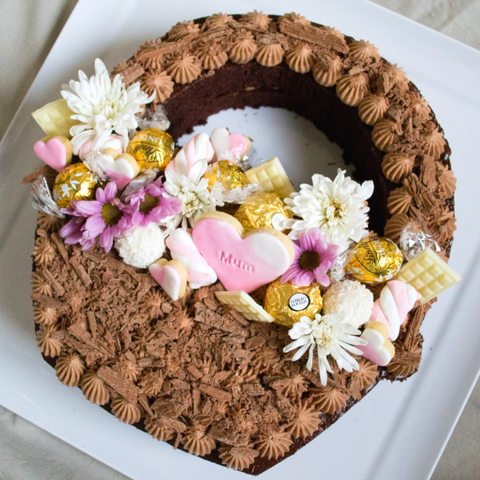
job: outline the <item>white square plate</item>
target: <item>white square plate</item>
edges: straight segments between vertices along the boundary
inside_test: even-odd
[[[31,148],[43,134],[30,116],[32,111],[58,98],[61,84],[76,76],[79,68],[92,75],[94,58],[101,57],[111,69],[118,61],[128,58],[144,40],[163,35],[176,22],[224,11],[231,13],[259,10],[280,14],[294,10],[319,23],[331,25],[358,39],[367,39],[378,46],[383,57],[403,67],[430,103],[445,131],[453,152],[452,163],[459,183],[455,198],[458,224],[450,265],[464,277],[462,283],[443,294],[428,314],[421,332],[425,335],[424,356],[419,373],[405,383],[381,383],[333,427],[291,457],[262,475],[263,480],[301,477],[307,479],[424,479],[429,477],[470,392],[479,371],[480,324],[476,307],[480,281],[480,270],[476,266],[480,253],[480,224],[477,220],[480,170],[477,138],[480,131],[479,52],[364,0],[315,1],[257,0],[187,2],[182,0],[171,3],[149,0],[138,1],[80,0],[34,82],[0,146],[1,177],[0,238],[0,404],[121,472],[135,479],[169,478],[222,479],[246,478],[241,474],[177,451],[142,432],[121,423],[108,413],[86,401],[79,389],[69,389],[58,382],[52,369],[42,359],[35,342],[30,295],[31,258],[36,214],[30,207],[28,188],[19,186],[19,181],[39,164]],[[253,112],[227,112],[212,121],[263,139],[264,157],[279,155],[288,170],[293,170],[289,158],[308,159],[312,157],[312,145],[323,143],[308,125],[290,115],[268,111],[257,115]],[[311,172],[307,164],[299,177],[307,181]],[[322,155],[335,154],[335,147],[323,146]]]

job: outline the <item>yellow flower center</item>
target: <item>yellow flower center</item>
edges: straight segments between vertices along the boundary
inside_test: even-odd
[[[119,222],[122,217],[122,213],[118,206],[114,205],[110,203],[106,203],[102,208],[101,214],[103,219],[104,219],[108,226],[114,226]]]
[[[159,199],[158,198],[151,195],[149,193],[145,193],[145,197],[144,201],[140,203],[139,210],[141,212],[145,214],[146,215],[152,211],[153,209],[157,207],[159,203]]]
[[[301,269],[313,272],[321,263],[321,256],[315,251],[304,251],[301,255],[299,259],[299,265]]]
[[[322,321],[320,324],[313,327],[312,332],[315,339],[316,344],[326,349],[333,341],[333,337],[332,328]]]

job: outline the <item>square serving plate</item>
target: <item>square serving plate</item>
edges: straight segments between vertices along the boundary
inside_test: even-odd
[[[121,2],[110,0],[80,0],[31,87],[0,146],[1,177],[0,234],[0,404],[133,479],[240,479],[244,475],[184,453],[116,420],[113,416],[85,400],[80,390],[65,387],[58,381],[52,368],[43,361],[36,345],[30,295],[31,259],[36,213],[31,209],[27,187],[19,185],[21,179],[39,165],[31,147],[43,134],[30,115],[32,111],[58,98],[61,84],[77,76],[78,68],[93,74],[93,60],[100,56],[111,69],[118,61],[128,58],[145,40],[163,35],[176,22],[208,15],[216,12],[241,13],[256,9],[278,14],[296,10],[317,23],[334,26],[349,35],[375,43],[385,58],[402,66],[430,103],[445,131],[453,152],[452,163],[459,183],[455,198],[458,223],[450,264],[464,279],[461,283],[443,294],[428,314],[421,331],[425,337],[423,358],[419,372],[405,383],[381,383],[337,423],[294,455],[261,475],[262,480],[301,478],[390,480],[429,478],[479,374],[480,358],[477,353],[480,336],[476,297],[480,286],[480,269],[476,268],[480,254],[480,224],[477,220],[480,170],[477,138],[480,131],[480,97],[477,92],[480,75],[480,52],[364,0],[298,0],[184,1],[134,0]],[[316,157],[332,155],[333,173],[338,150],[324,142],[310,124],[290,114],[269,110],[257,112],[248,110],[222,113],[209,121],[206,131],[220,124],[258,139],[257,150],[266,158],[279,156],[295,183],[309,180]],[[296,173],[292,167],[292,158],[306,166]]]

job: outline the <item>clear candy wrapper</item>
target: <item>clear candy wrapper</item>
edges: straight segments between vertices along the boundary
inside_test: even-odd
[[[35,181],[31,183],[31,187],[32,203],[33,208],[37,210],[59,218],[65,218],[65,214],[62,213],[58,207],[51,194],[46,178],[41,174]]]
[[[208,179],[208,184],[210,189],[218,183],[219,183],[227,190],[231,190],[248,185],[249,183],[244,171],[236,163],[225,160],[219,160],[221,161],[210,164],[207,169],[203,177]]]
[[[407,261],[411,260],[424,250],[429,247],[435,252],[440,253],[441,249],[433,237],[425,233],[419,229],[416,229],[410,225],[407,225],[401,235],[399,244],[400,248],[404,254]]]
[[[136,117],[140,130],[146,130],[144,129],[154,128],[165,131],[169,128],[170,122],[167,117],[165,108],[163,106],[159,106],[157,110],[153,112],[151,110],[147,110],[143,118],[136,116]]]
[[[156,177],[156,173],[151,168],[141,173],[136,177],[130,181],[128,185],[125,188],[121,196],[121,201],[125,200],[129,196],[135,194],[139,192],[144,188],[155,181]]]
[[[353,249],[355,246],[355,242],[350,241],[348,248],[340,254],[337,258],[336,264],[330,271],[328,275],[331,279],[337,282],[341,281],[345,276],[345,267],[349,262],[350,258],[353,253]]]
[[[261,185],[255,184],[250,184],[232,189],[228,190],[220,183],[222,182],[217,182],[212,188],[211,193],[218,201],[224,203],[243,204],[249,196],[254,193],[262,191]]]
[[[240,159],[237,163],[243,170],[247,170],[263,163],[267,160],[259,156],[256,150],[253,146],[251,146],[247,156],[245,156],[241,161]]]

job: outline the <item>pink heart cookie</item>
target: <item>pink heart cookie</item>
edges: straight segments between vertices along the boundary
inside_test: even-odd
[[[264,228],[252,230],[246,234],[240,222],[230,215],[220,212],[208,212],[201,215],[193,230],[193,241],[201,254],[213,269],[224,286],[228,291],[243,290],[248,293],[274,280],[283,274],[293,262],[294,256],[294,249],[292,241],[285,235],[271,228]]]
[[[56,136],[52,137],[48,136],[34,144],[34,151],[39,158],[48,165],[60,173],[67,165],[71,163],[72,157],[72,146],[69,140],[63,136]]]
[[[162,258],[148,267],[149,271],[152,276],[171,298],[175,301],[184,296],[186,292],[187,272],[184,266],[179,262],[175,260],[168,261]]]
[[[218,161],[224,159],[232,161],[240,160],[246,154],[247,154],[250,148],[250,142],[248,138],[243,135],[238,133],[230,134],[226,128],[217,128],[212,131],[210,139],[211,142],[215,151],[215,159]]]

